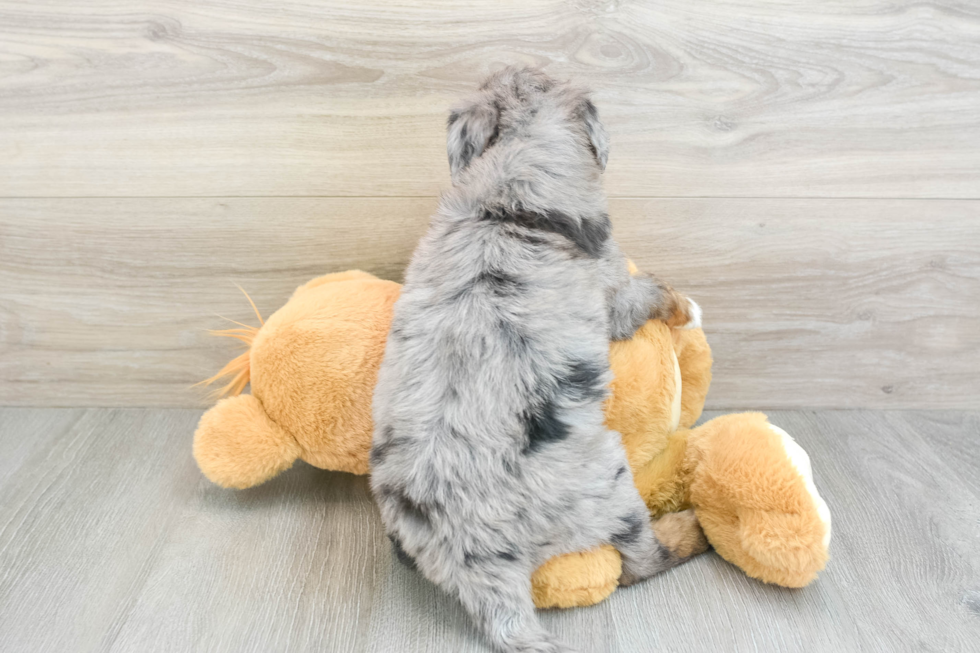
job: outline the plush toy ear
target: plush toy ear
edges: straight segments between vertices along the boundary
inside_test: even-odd
[[[460,173],[470,164],[473,159],[481,155],[491,140],[498,127],[499,115],[497,109],[486,102],[471,102],[452,111],[448,119],[447,136],[447,150],[452,178],[455,183]]]
[[[586,98],[582,103],[581,110],[581,117],[594,154],[601,170],[605,170],[606,165],[609,153],[609,139],[603,124],[600,122],[597,110],[592,101]]]

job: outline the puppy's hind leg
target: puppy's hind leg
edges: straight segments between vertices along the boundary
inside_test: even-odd
[[[454,589],[464,607],[494,646],[503,653],[575,653],[572,649],[560,643],[542,627],[537,617],[531,596],[530,571],[498,557],[492,561],[478,562],[465,571]]]
[[[669,514],[659,519],[651,525],[648,511],[635,486],[624,460],[623,465],[613,482],[614,488],[612,498],[604,513],[611,517],[606,526],[610,529],[609,542],[621,552],[623,567],[620,585],[627,586],[674,567],[705,551],[708,544],[697,518],[692,510]]]
[[[628,586],[674,567],[707,550],[708,543],[693,511],[687,511],[667,515],[656,521],[651,528],[645,514],[640,522],[631,516],[624,519],[625,531],[613,535],[612,542],[622,555],[623,571],[619,582],[621,586]]]

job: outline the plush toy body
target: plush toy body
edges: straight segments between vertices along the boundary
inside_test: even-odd
[[[813,485],[807,455],[787,434],[758,413],[725,415],[692,429],[701,413],[711,376],[711,354],[702,330],[675,330],[651,320],[630,340],[611,343],[610,360],[615,377],[606,410],[607,425],[621,433],[637,487],[654,517],[693,506],[710,543],[722,557],[763,581],[796,588],[808,584],[825,565],[830,535],[830,513]],[[322,276],[298,288],[290,300],[258,329],[246,328],[222,332],[249,342],[250,350],[230,363],[218,376],[233,375],[226,397],[203,415],[194,439],[194,456],[205,475],[219,485],[240,489],[262,483],[302,459],[320,468],[366,474],[372,435],[371,399],[400,285],[357,271]],[[531,583],[538,607],[566,607],[594,604],[618,587],[620,556],[611,546],[600,549],[552,558],[536,571]],[[250,381],[251,395],[238,394]]]

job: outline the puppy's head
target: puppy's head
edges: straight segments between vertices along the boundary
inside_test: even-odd
[[[517,148],[531,146],[547,147],[554,156],[555,164],[562,165],[562,158],[588,159],[601,171],[605,168],[609,148],[608,137],[587,92],[555,80],[538,69],[509,67],[492,75],[483,83],[477,96],[463,102],[451,111],[448,121],[447,151],[453,182],[457,181],[461,172],[490,149]]]

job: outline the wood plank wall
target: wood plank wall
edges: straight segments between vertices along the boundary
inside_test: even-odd
[[[397,280],[448,178],[443,145],[447,108],[491,70],[508,63],[530,63],[589,85],[611,134],[612,154],[606,177],[617,238],[641,266],[661,274],[702,302],[717,364],[709,405],[714,408],[833,407],[980,407],[980,10],[974,3],[884,0],[778,4],[751,2],[523,2],[214,0],[150,2],[48,0],[29,3],[0,0],[0,405],[203,405],[204,397],[189,387],[236,352],[203,332],[251,314],[234,283],[246,288],[266,314],[276,309],[298,283],[321,273],[357,267]]]

